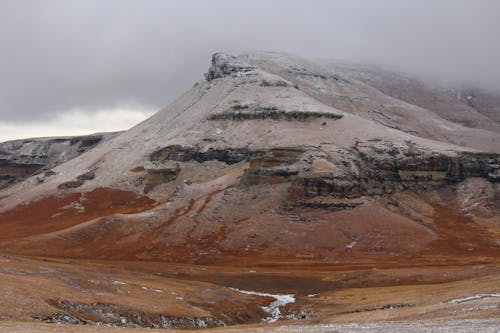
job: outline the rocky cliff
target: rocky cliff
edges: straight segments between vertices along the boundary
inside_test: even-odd
[[[108,134],[97,134],[85,136],[81,136],[58,138],[38,138],[8,141],[0,143],[0,189],[22,180],[36,173],[43,173],[50,175],[50,169],[56,166],[74,158],[84,153],[98,145],[101,141],[105,140],[115,135],[113,132]]]

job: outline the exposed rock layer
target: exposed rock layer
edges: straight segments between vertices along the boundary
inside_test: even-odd
[[[114,133],[108,133],[104,134],[97,134],[85,136],[79,136],[63,138],[39,138],[9,141],[0,143],[0,189],[13,183],[24,179],[37,172],[47,171],[56,166],[74,158],[88,151],[98,145],[101,141],[114,135]]]

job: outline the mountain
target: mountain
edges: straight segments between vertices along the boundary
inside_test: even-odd
[[[30,317],[61,323],[108,323],[120,326],[183,327],[212,326],[257,322],[271,306],[259,308],[259,297],[274,297],[284,311],[292,318],[331,320],[333,315],[390,309],[395,318],[405,318],[393,308],[423,306],[422,304],[394,301],[395,294],[388,293],[383,300],[366,302],[353,299],[340,308],[333,289],[400,287],[407,284],[408,298],[415,299],[421,284],[440,283],[444,285],[467,279],[476,283],[461,291],[495,294],[500,242],[500,124],[498,120],[498,96],[473,90],[447,90],[390,72],[335,63],[319,64],[281,53],[261,52],[236,57],[216,52],[207,73],[192,88],[155,115],[127,131],[98,137],[5,143],[0,146],[8,174],[21,170],[19,180],[0,191],[0,252],[9,254],[8,260],[31,270],[39,264],[35,258],[52,258],[51,269],[65,272],[46,276],[75,289],[65,297],[38,293]],[[184,295],[189,290],[190,299],[153,309],[150,298],[135,299],[132,308],[124,306],[130,301],[119,287],[133,284],[120,280],[125,277],[154,284],[143,290],[160,290],[163,282]],[[104,275],[111,276],[122,268],[118,282],[101,290],[85,281],[102,281],[86,266],[97,261]],[[96,288],[110,299],[78,294]],[[412,319],[446,318],[438,309],[427,317],[415,315]],[[440,290],[439,303],[460,293]],[[196,290],[212,290],[214,295],[195,296]],[[317,293],[328,295],[323,303],[314,298]],[[72,266],[77,260],[83,262],[85,269]],[[192,289],[185,285],[187,281],[196,281]],[[294,293],[287,297],[268,293]],[[8,318],[20,320],[15,311]],[[281,319],[278,305],[273,313]],[[481,317],[480,309],[469,315]],[[478,276],[489,276],[477,283]],[[39,172],[23,180],[30,172]]]

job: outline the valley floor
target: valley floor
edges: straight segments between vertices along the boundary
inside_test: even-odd
[[[359,263],[351,265],[345,263],[291,262],[240,261],[232,265],[201,265],[149,262],[114,262],[26,257],[6,254],[0,256],[0,332],[140,332],[149,327],[190,329],[198,327],[219,332],[347,332],[496,332],[500,324],[500,265],[497,261],[478,258],[464,258],[463,265],[411,265],[407,263]],[[273,295],[293,295],[293,300],[284,306],[278,307],[279,320],[272,322],[269,310],[275,299],[262,293]]]

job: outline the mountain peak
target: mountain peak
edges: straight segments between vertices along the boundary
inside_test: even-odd
[[[251,74],[253,72],[257,69],[255,66],[252,66],[242,61],[235,57],[235,56],[220,52],[218,52],[212,55],[212,64],[208,71],[205,75],[206,80],[209,81],[231,75],[238,76]]]

